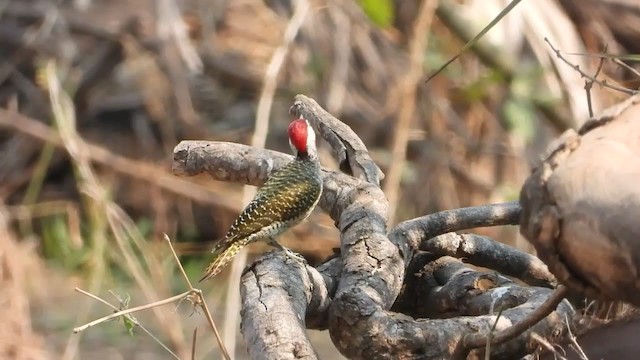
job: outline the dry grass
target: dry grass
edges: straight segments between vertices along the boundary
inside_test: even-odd
[[[0,327],[0,357],[8,359],[27,360],[50,359],[52,354],[47,350],[43,337],[33,330],[30,294],[31,277],[37,279],[43,279],[44,273],[44,265],[36,251],[33,243],[29,241],[19,242],[16,236],[9,228],[9,221],[6,209],[3,205],[0,209],[0,289],[0,317],[3,323]]]

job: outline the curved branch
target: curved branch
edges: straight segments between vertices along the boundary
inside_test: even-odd
[[[376,326],[369,330],[385,341],[372,342],[372,348],[362,348],[360,353],[346,353],[349,358],[377,358],[379,354],[384,354],[385,358],[450,358],[455,352],[457,344],[468,334],[478,334],[483,337],[495,324],[498,331],[508,329],[514,324],[526,321],[529,317],[552,293],[550,289],[535,287],[523,287],[500,275],[480,272],[468,268],[458,260],[450,257],[444,257],[434,260],[434,255],[424,253],[423,265],[419,271],[421,290],[408,289],[413,301],[430,310],[421,314],[431,319],[412,320],[400,314],[376,310],[370,315],[376,322]],[[492,349],[492,359],[510,359],[531,349],[531,344],[528,340],[532,333],[550,334],[553,329],[564,330],[564,317],[574,312],[571,306],[565,301],[547,318],[518,336],[515,340]],[[369,337],[369,333],[363,333],[352,327],[350,329],[356,337]],[[506,309],[499,316],[495,315],[500,308]],[[363,307],[362,303],[357,303],[358,308]],[[446,317],[441,320],[433,317]]]
[[[438,212],[403,222],[397,225],[393,232],[394,236],[404,236],[408,244],[414,249],[418,249],[421,243],[424,241],[445,233],[479,227],[484,227],[506,225],[518,225],[521,209],[518,202],[509,202],[504,203],[487,205],[463,208]]]
[[[179,176],[193,176],[206,173],[216,180],[258,186],[263,184],[272,172],[277,170],[293,159],[291,155],[271,150],[254,148],[249,146],[235,143],[211,141],[182,141],[174,149],[172,172]],[[354,178],[338,172],[323,169],[324,184],[323,191],[319,206],[329,214],[336,221],[344,206],[348,202],[349,190],[354,188],[360,181]]]
[[[539,258],[487,237],[473,234],[464,234],[448,233],[423,241],[419,248],[435,254],[463,258],[468,262],[474,265],[492,269],[506,275],[515,277],[530,285],[554,288],[557,284],[556,279],[549,271],[546,265]]]
[[[299,94],[295,98],[294,103],[290,110],[290,113],[308,120],[319,132],[322,137],[329,143],[337,158],[341,170],[359,179],[376,185],[380,185],[380,180],[384,178],[384,174],[371,158],[367,149],[363,142],[353,131],[350,127],[334,117],[325,110],[314,100],[308,97]]]
[[[317,359],[318,357],[310,342],[305,330],[305,316],[309,319],[313,319],[316,313],[324,314],[330,303],[330,293],[325,281],[336,274],[328,266],[323,273],[309,266],[304,267],[281,252],[273,251],[264,255],[245,270],[241,282],[242,310],[242,332],[248,344],[249,355],[253,359],[281,359],[286,353],[296,359]]]

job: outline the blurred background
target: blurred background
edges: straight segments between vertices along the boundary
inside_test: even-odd
[[[640,3],[634,0],[524,0],[475,46],[428,83],[425,78],[455,54],[509,3],[501,0],[343,0],[0,0],[0,107],[0,173],[0,359],[150,359],[175,357],[138,328],[131,329],[121,320],[108,322],[74,335],[72,329],[113,310],[73,290],[78,286],[120,307],[136,306],[168,297],[187,290],[162,234],[169,234],[191,279],[199,279],[213,241],[221,237],[252,196],[242,185],[213,182],[205,176],[178,178],[171,174],[172,149],[184,139],[230,141],[289,152],[286,133],[293,96],[299,92],[311,97],[359,134],[386,175],[383,186],[392,206],[391,224],[440,210],[517,199],[520,186],[547,143],[567,128],[576,127],[588,119],[590,106],[596,112],[624,98],[626,94],[596,85],[587,93],[582,75],[555,55],[545,38],[573,65],[590,74],[613,85],[627,89],[638,89],[637,55],[640,51]],[[134,316],[180,358],[190,358],[194,327],[199,327],[196,358],[222,358],[205,319],[186,302],[148,310]],[[284,244],[305,255],[312,264],[319,264],[339,246],[338,233],[327,215],[315,210],[312,218],[281,237]],[[228,284],[229,270],[201,286],[220,329],[235,329],[224,338],[237,338],[237,359],[247,358],[239,331],[223,322],[237,323],[238,304],[225,300],[238,284]],[[476,231],[531,252],[514,227]],[[339,358],[326,333],[310,332],[322,358]],[[327,167],[336,168],[327,144],[320,144],[321,162]],[[249,259],[269,248],[258,243],[249,249]],[[612,57],[601,62],[604,47]]]

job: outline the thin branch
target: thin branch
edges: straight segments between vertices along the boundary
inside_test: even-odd
[[[518,71],[513,63],[504,58],[504,51],[485,42],[477,42],[471,49],[481,62],[489,67],[501,75],[507,83],[512,82],[514,78],[518,75]],[[475,35],[470,29],[469,24],[469,20],[461,15],[456,6],[447,1],[442,1],[436,12],[439,20],[459,38],[463,41],[470,42]],[[564,115],[563,109],[544,98],[539,96],[535,96],[530,99],[536,108],[543,113],[553,127],[559,132],[563,132],[573,126],[573,121]]]
[[[558,58],[578,72],[582,78],[585,78],[603,87],[609,88],[629,95],[634,95],[640,93],[636,90],[633,90],[618,86],[613,84],[609,84],[605,79],[601,81],[590,75],[581,70],[579,66],[574,64],[570,62],[561,54],[560,50],[556,49],[551,43],[548,38],[544,38],[544,39]]]
[[[500,307],[499,311],[489,333],[489,337],[488,335],[486,339],[485,355],[484,360],[489,360],[490,358],[491,348],[491,344],[493,337],[493,335],[496,329],[504,307]]]
[[[194,360],[196,359],[196,354],[197,336],[197,327],[195,327],[193,333],[192,348],[191,355],[191,359]]]
[[[129,309],[121,310],[104,300],[96,296],[78,288],[75,290],[83,294],[101,302],[117,311],[110,315],[101,318],[74,329],[74,333],[80,332],[90,327],[115,318],[135,312],[167,304],[172,302],[179,301],[186,299],[201,307],[210,326],[217,340],[223,355],[225,359],[229,360],[231,359],[221,338],[214,321],[204,299],[202,291],[193,287],[186,274],[172,245],[170,238],[164,233],[164,237],[168,244],[173,256],[177,263],[182,275],[189,286],[189,290],[178,295],[159,301]],[[177,358],[180,358],[176,355],[150,333],[139,324],[136,319],[129,317],[129,319],[139,326],[163,346],[168,351]]]
[[[223,353],[223,355],[226,360],[230,360],[231,358],[218,331],[209,309],[204,300],[204,295],[200,289],[195,289],[196,293],[200,300],[200,305],[210,326],[214,332],[215,337],[219,344]]]
[[[149,336],[164,349],[169,353],[176,359],[180,359],[180,357],[176,354],[166,345],[149,330],[140,323],[137,319],[130,315],[125,315],[125,316]],[[97,296],[77,287],[74,290],[95,300],[104,304],[111,308],[116,312],[122,310],[107,301]]]
[[[97,301],[102,303],[110,307],[114,310],[116,311],[120,311],[120,309],[107,301],[80,288],[76,287],[74,290]]]
[[[634,74],[636,76],[640,78],[640,73],[638,70],[619,59],[615,57],[613,57],[612,60],[617,64],[623,67],[627,70]]]
[[[557,349],[544,338],[539,335],[535,333],[531,334],[531,339],[539,344],[548,351],[554,354],[554,359],[565,360],[567,360],[566,356],[565,358],[566,353],[563,348],[560,347],[561,350],[563,350],[564,354],[560,354]]]
[[[432,238],[446,233],[478,227],[482,227],[506,225],[514,225],[519,223],[520,213],[521,209],[519,204],[516,200],[515,202],[511,202],[448,210],[435,213],[403,222],[397,225],[391,232],[390,237],[396,237],[400,236],[407,240],[407,245],[415,249],[420,248],[421,243]],[[407,257],[411,254],[407,252]]]
[[[590,80],[585,80],[585,84],[584,88],[586,93],[587,102],[588,106],[589,116],[591,119],[594,116],[592,104],[591,92],[592,86],[593,88],[594,81]],[[593,77],[594,79],[597,78],[603,67],[606,57],[602,56],[600,59],[599,64]],[[606,54],[607,49],[607,45],[605,45],[602,54]]]
[[[164,234],[164,238],[167,242],[175,260],[177,265],[180,270],[182,275],[189,287],[191,292],[197,296],[195,303],[201,307],[218,343],[225,359],[230,360],[231,358],[223,341],[220,335],[206,303],[204,296],[201,290],[193,287],[177,255],[170,239],[167,234]],[[195,340],[195,331],[194,333],[194,342]],[[195,343],[193,346],[195,347]]]
[[[115,313],[103,317],[90,322],[84,325],[74,328],[74,333],[78,333],[87,329],[88,328],[121,316],[129,314],[135,312],[148,309],[159,306],[165,305],[188,297],[194,293],[190,290],[177,295],[172,297],[155,302],[119,311]]]
[[[587,356],[584,352],[582,348],[578,343],[576,338],[573,334],[571,330],[571,327],[569,323],[568,317],[565,317],[565,321],[567,329],[569,341],[570,341],[570,346],[578,355],[580,359],[581,360],[589,360]]]
[[[568,289],[561,284],[549,297],[542,305],[532,312],[522,321],[506,329],[499,332],[492,337],[491,344],[498,345],[513,339],[527,330],[553,312],[560,303],[568,294]],[[486,345],[488,335],[483,333],[467,334],[459,344],[459,351],[460,359],[465,359],[469,351],[475,348],[479,348]]]
[[[168,244],[172,254],[177,263],[183,278],[189,287],[189,289],[193,290],[194,288],[187,275],[184,269],[181,265],[179,258],[172,245],[171,239],[169,237],[165,232],[163,236],[165,240]]]
[[[475,46],[482,37],[488,32],[505,16],[522,1],[520,0],[512,0],[494,19],[478,33],[464,45],[462,49],[458,53],[439,68],[430,75],[424,82],[427,83],[453,62],[467,50]]]

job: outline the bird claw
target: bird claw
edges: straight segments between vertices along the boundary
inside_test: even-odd
[[[299,262],[304,265],[306,262],[306,260],[302,255],[298,254],[287,248],[283,247],[283,251],[284,250],[286,255],[294,260]]]
[[[294,252],[288,248],[282,245],[276,241],[271,239],[270,244],[273,246],[284,252],[288,257],[298,262],[300,262],[303,266],[306,262],[306,259],[301,255]]]

